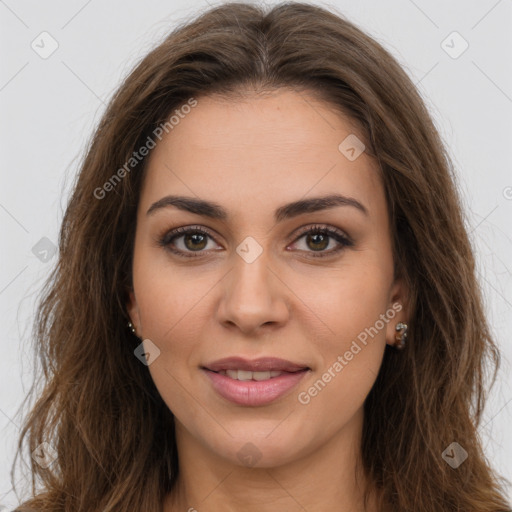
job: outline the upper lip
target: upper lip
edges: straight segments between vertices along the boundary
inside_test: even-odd
[[[224,370],[262,371],[277,371],[294,372],[302,370],[309,369],[307,365],[295,363],[278,358],[270,357],[265,357],[251,360],[240,357],[227,357],[204,365],[203,368],[216,372]]]

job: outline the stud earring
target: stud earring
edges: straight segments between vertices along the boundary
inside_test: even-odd
[[[408,327],[406,323],[399,322],[396,326],[395,330],[400,333],[395,335],[395,341],[393,345],[397,349],[401,350],[406,346],[407,332]]]
[[[135,329],[132,323],[130,322],[128,322],[127,325],[127,327],[131,330],[134,335],[138,337]]]

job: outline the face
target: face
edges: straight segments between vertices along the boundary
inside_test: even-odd
[[[138,208],[133,267],[133,289],[127,309],[149,359],[149,371],[161,396],[175,416],[177,441],[231,463],[270,467],[300,459],[331,443],[354,423],[360,427],[363,403],[377,376],[386,344],[394,342],[396,322],[404,321],[404,286],[394,279],[392,248],[385,196],[375,163],[366,153],[358,154],[356,127],[327,104],[306,95],[282,89],[273,94],[230,102],[212,97],[199,97],[197,105],[152,149]]]

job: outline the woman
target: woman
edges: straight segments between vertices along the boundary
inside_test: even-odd
[[[28,438],[33,476],[41,479],[45,486],[17,510],[88,511],[269,510],[352,511],[510,511],[498,479],[486,461],[476,431],[484,405],[486,365],[499,363],[499,354],[489,332],[450,161],[422,101],[407,75],[381,46],[343,18],[318,7],[297,3],[281,4],[268,11],[237,2],[212,9],[175,31],[140,63],[120,87],[102,119],[84,161],[62,224],[59,262],[40,307],[37,333],[46,386],[22,429],[19,449]]]

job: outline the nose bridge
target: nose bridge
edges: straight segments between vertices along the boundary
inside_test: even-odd
[[[231,285],[235,287],[232,291],[239,294],[250,293],[256,293],[268,295],[270,292],[269,273],[270,275],[269,265],[268,250],[262,251],[259,255],[254,253],[255,249],[248,244],[244,243],[237,248],[237,254],[234,258],[234,266],[231,278]]]
[[[271,267],[270,254],[269,250],[248,236],[236,249],[236,254],[233,254],[233,268],[226,278],[219,312],[221,321],[233,323],[245,331],[250,331],[265,323],[283,321],[287,314],[288,309],[286,304],[284,287],[280,283]]]

